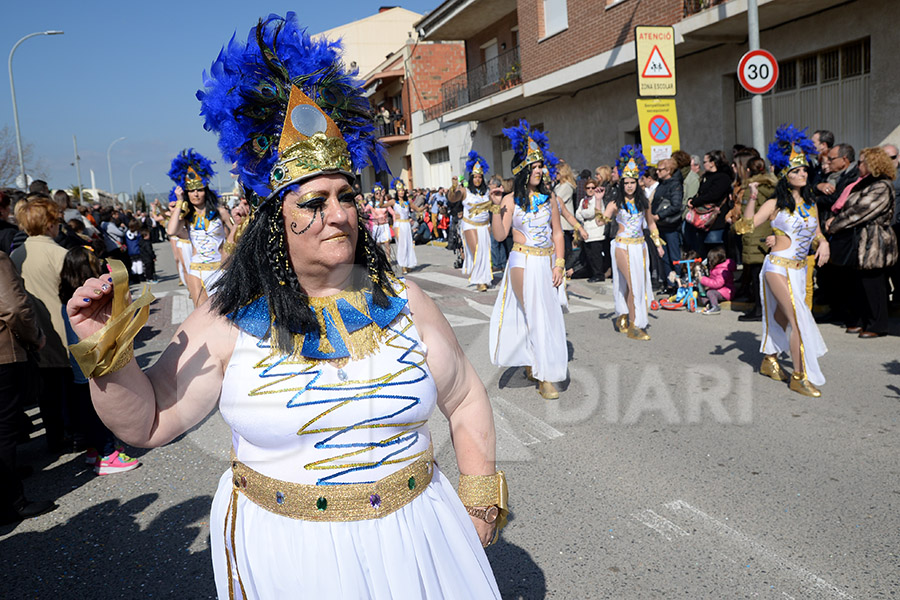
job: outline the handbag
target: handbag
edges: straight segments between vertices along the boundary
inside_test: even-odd
[[[715,205],[708,205],[699,207],[690,207],[685,215],[685,220],[697,229],[704,231],[708,231],[715,221],[718,216],[720,211],[720,207]]]
[[[657,226],[667,227],[665,228],[677,227],[680,223],[682,219],[680,212],[676,212],[665,217],[660,218],[657,222]],[[660,201],[656,209],[657,213],[665,210],[671,210],[671,201],[667,198],[660,199]]]

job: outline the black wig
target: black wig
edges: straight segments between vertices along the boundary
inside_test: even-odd
[[[790,186],[786,176],[779,178],[775,188],[776,210],[787,210],[792,213],[796,208],[796,203]],[[808,182],[800,191],[801,197],[807,205],[811,205],[815,204],[815,199],[813,195],[812,187]]]
[[[633,203],[639,212],[646,211],[649,207],[649,203],[640,185],[640,181],[636,179],[636,187],[633,199]],[[626,209],[627,200],[624,186],[626,177],[621,177],[616,185],[618,193],[614,196],[613,200],[619,209]]]
[[[528,183],[531,175],[531,165],[527,165],[514,176],[513,186],[514,198],[515,203],[524,209],[527,209],[529,205]],[[537,187],[537,192],[541,194],[549,196],[551,192],[547,185],[542,177]]]
[[[219,218],[219,200],[216,194],[208,187],[204,187],[204,199],[205,217],[211,221]],[[184,197],[183,204],[186,208],[184,215],[184,221],[190,226],[194,219],[197,211],[196,207],[189,201],[188,197],[189,191],[183,190]]]

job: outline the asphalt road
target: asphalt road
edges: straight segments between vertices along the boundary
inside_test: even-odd
[[[650,342],[632,341],[613,330],[610,285],[574,282],[569,286],[571,311],[566,317],[570,357],[569,374],[559,401],[543,401],[519,369],[493,368],[488,357],[488,321],[496,292],[478,293],[451,267],[452,257],[445,249],[418,247],[421,268],[410,275],[442,308],[491,395],[498,432],[498,458],[509,479],[512,519],[500,542],[487,550],[504,599],[667,598],[864,599],[900,597],[900,459],[897,418],[900,411],[900,323],[892,323],[894,336],[863,341],[833,325],[820,326],[830,352],[820,361],[828,381],[820,399],[805,398],[756,373],[760,324],[739,322],[731,311],[715,317],[681,312],[651,313]],[[206,598],[214,595],[209,547],[208,510],[218,478],[227,467],[230,437],[222,418],[216,413],[166,448],[132,451],[144,464],[130,473],[98,478],[76,453],[51,462],[44,453],[41,437],[21,447],[20,457],[41,470],[24,482],[30,498],[55,498],[61,507],[50,514],[0,530],[0,550],[4,559],[0,598]],[[192,307],[184,289],[176,285],[168,246],[158,245],[162,281],[152,288],[159,298],[135,350],[143,366],[152,362]],[[436,413],[431,423],[438,461],[452,481],[457,477],[445,419]]]

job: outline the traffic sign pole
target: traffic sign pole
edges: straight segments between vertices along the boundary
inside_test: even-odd
[[[759,94],[753,94],[751,98],[751,110],[752,142],[754,148],[762,154],[765,154],[764,118],[763,105],[763,97]],[[747,10],[748,20],[748,33],[749,51],[760,50],[760,41],[758,11],[758,0],[748,0]]]

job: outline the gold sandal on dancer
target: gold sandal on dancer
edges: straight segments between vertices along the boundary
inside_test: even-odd
[[[476,291],[481,292],[486,292],[488,291],[488,287],[487,285],[482,283],[483,284],[477,284],[476,289]]]
[[[525,366],[524,371],[525,376],[528,380],[533,382],[537,382],[538,380],[533,376],[532,369],[530,366]]]
[[[619,332],[623,333],[627,333],[629,328],[628,319],[628,314],[623,314],[616,318],[616,326]]]
[[[764,355],[759,371],[763,375],[767,376],[777,381],[784,382],[788,381],[788,377],[784,370],[781,367],[775,354]]]
[[[545,381],[541,381],[539,384],[539,393],[544,399],[551,400],[559,398],[559,392],[551,382]]]
[[[789,386],[791,390],[805,396],[817,398],[821,396],[821,391],[811,383],[809,382],[804,373],[794,372],[791,377]]]
[[[652,338],[646,332],[645,330],[639,328],[632,324],[627,328],[627,338],[637,340],[649,341]]]

